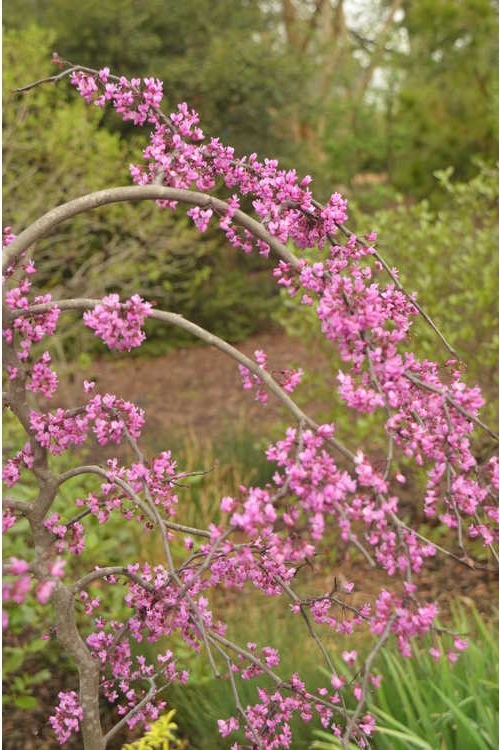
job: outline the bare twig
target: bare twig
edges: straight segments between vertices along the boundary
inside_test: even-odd
[[[342,738],[342,743],[344,748],[348,748],[350,739],[357,720],[366,702],[366,697],[371,666],[376,656],[389,637],[393,623],[398,615],[393,614],[389,619],[380,637],[364,662],[364,671],[361,689],[362,691],[362,696],[349,720]]]
[[[104,568],[99,568],[87,574],[74,583],[71,587],[72,592],[76,594],[83,590],[94,581],[100,579],[110,576],[120,575],[128,578],[139,585],[151,594],[155,594],[156,588],[139,576],[131,571],[126,566],[109,566]]]
[[[140,702],[135,706],[107,732],[104,738],[104,741],[107,745],[112,738],[125,726],[127,722],[158,694],[166,689],[168,684],[158,688],[154,678],[160,675],[156,675],[152,677],[144,677],[144,679],[148,681],[150,686],[148,692]]]
[[[165,200],[176,201],[205,208],[212,208],[225,215],[230,206],[224,201],[205,193],[156,185],[143,185],[112,188],[91,193],[63,204],[49,211],[33,223],[16,237],[3,252],[3,270],[13,263],[22,251],[26,250],[35,242],[43,237],[59,224],[74,216],[105,205],[121,202],[136,202],[146,200]],[[234,221],[251,232],[255,236],[267,243],[276,255],[289,264],[293,269],[298,269],[298,260],[289,249],[268,232],[262,224],[238,208],[233,214]]]
[[[30,503],[20,500],[5,496],[2,500],[3,507],[16,511],[20,513],[25,516],[29,514],[32,509],[33,505]]]

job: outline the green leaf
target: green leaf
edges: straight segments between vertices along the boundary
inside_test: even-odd
[[[344,746],[339,738],[334,736],[333,734],[322,730],[314,730],[314,736],[320,739],[315,740],[311,746],[312,750],[343,750]],[[358,746],[353,743],[349,742],[348,750],[359,750]]]
[[[29,678],[29,683],[32,685],[37,685],[43,683],[51,678],[51,672],[47,669],[42,669]]]
[[[4,679],[10,674],[18,670],[22,665],[25,658],[25,654],[23,650],[19,648],[14,648],[8,649],[7,647],[4,651],[3,660],[3,673]]]
[[[26,709],[30,710],[36,708],[38,704],[38,700],[33,696],[23,695],[25,696],[20,696],[14,699],[14,705],[19,708]]]
[[[413,747],[421,748],[423,750],[436,750],[429,743],[413,734],[400,730],[391,729],[387,727],[376,727],[374,730],[380,734],[396,737]]]
[[[449,708],[460,727],[460,735],[467,744],[468,750],[490,750],[493,746],[485,742],[481,737],[479,733],[479,728],[476,722],[464,713],[459,706],[460,705],[455,703],[435,685],[431,686]]]

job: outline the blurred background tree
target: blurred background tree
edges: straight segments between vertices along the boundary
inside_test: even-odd
[[[498,68],[498,3],[490,0],[405,0],[404,25],[408,40],[408,51],[401,58],[401,83],[396,97],[394,111],[388,123],[388,141],[391,145],[388,168],[392,179],[400,191],[423,197],[433,189],[432,171],[453,165],[455,176],[461,180],[470,178],[474,171],[473,159],[479,155],[493,161],[497,158]]]
[[[159,0],[89,0],[78,5],[70,0],[20,0],[4,8],[4,27],[19,30],[33,23],[52,31],[53,46],[64,57],[95,67],[107,65],[126,75],[155,75],[165,81],[166,101],[172,106],[184,100],[200,111],[206,129],[234,145],[238,152],[256,152],[281,159],[285,165],[313,173],[323,197],[339,185],[360,187],[384,184],[419,199],[434,189],[433,170],[452,166],[461,180],[472,175],[471,156],[496,159],[497,67],[497,0],[275,0],[186,0],[182,3]],[[128,129],[109,116],[101,124],[127,135]],[[379,181],[363,181],[359,174],[379,174]]]

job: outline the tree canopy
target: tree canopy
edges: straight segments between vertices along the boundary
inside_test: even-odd
[[[199,111],[209,131],[232,143],[240,152],[253,150],[314,174],[318,188],[328,194],[334,186],[350,186],[357,175],[376,173],[396,190],[420,197],[433,189],[432,170],[453,166],[462,180],[473,175],[472,155],[494,160],[497,152],[497,3],[491,0],[374,0],[351,3],[340,0],[283,0],[273,3],[238,0],[186,0],[182,3],[153,0],[92,0],[78,5],[69,0],[23,0],[4,9],[4,26],[18,30],[34,22],[52,32],[53,44],[61,56],[95,67],[106,64],[122,75],[154,75],[164,80],[168,102],[187,101]],[[113,118],[105,117],[104,125],[128,133]]]

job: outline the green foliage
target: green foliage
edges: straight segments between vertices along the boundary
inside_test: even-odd
[[[220,517],[220,500],[224,495],[236,492],[239,485],[264,483],[270,479],[271,468],[264,456],[264,447],[256,437],[242,431],[231,436],[222,436],[217,447],[193,435],[169,444],[180,468],[188,472],[202,472],[185,478],[177,489],[179,500],[177,521],[205,528]],[[49,630],[51,614],[50,606],[40,604],[34,595],[29,594],[24,603],[7,607],[9,618],[9,640],[4,646],[3,676],[4,680],[4,703],[26,709],[35,707],[37,686],[43,681],[49,680],[52,666],[56,664],[59,671],[72,669],[68,659],[61,659],[54,641],[41,639],[41,635]],[[140,525],[124,523],[122,516],[115,512],[105,525],[100,525],[95,517],[87,516],[83,521],[86,530],[85,549],[80,557],[69,556],[65,570],[66,575],[75,581],[96,565],[124,565],[145,559],[152,565],[163,560],[163,548],[159,534],[142,529]],[[60,488],[53,508],[66,522],[81,512],[75,501],[98,489],[99,479],[90,475],[82,475],[65,482]],[[131,614],[123,599],[123,588],[96,581],[91,588],[91,594],[101,598],[100,614],[106,618],[121,619]],[[14,557],[31,560],[32,552],[26,548],[27,521],[21,518],[4,537],[3,559]],[[3,426],[3,450],[10,456],[22,448],[26,438],[16,419],[6,410]],[[36,481],[30,472],[25,472],[20,482],[7,494],[30,503],[37,491]],[[202,661],[179,639],[178,648],[180,660],[198,677],[208,676]],[[60,473],[74,467],[75,455],[64,454],[50,457],[52,471]],[[157,435],[150,448],[153,453],[165,445],[166,435]],[[76,613],[83,633],[89,622],[82,609]],[[79,453],[80,463],[88,463],[86,456]],[[173,542],[174,556],[179,551]],[[172,649],[173,642],[164,645]]]
[[[50,53],[54,39],[53,33],[31,26],[21,32],[6,31],[3,40],[3,172],[9,176],[9,187],[4,194],[4,214],[15,228],[22,228],[46,210],[72,197],[108,186],[111,180],[124,179],[127,170],[121,166],[124,153],[116,136],[99,127],[103,113],[96,108],[84,108],[74,97],[72,102],[65,101],[64,92],[52,86],[40,86],[24,94],[13,94],[15,88],[54,72],[50,62]],[[71,251],[65,248],[71,269]],[[90,225],[86,224],[87,234],[91,234]]]
[[[123,75],[153,75],[164,80],[166,107],[175,107],[177,102],[186,101],[200,112],[207,132],[222,138],[244,153],[254,150],[280,157],[289,145],[280,133],[290,101],[300,85],[304,63],[281,49],[276,40],[276,18],[259,3],[250,3],[245,0],[189,0],[179,3],[158,0],[91,0],[79,5],[69,0],[53,0],[49,3],[23,0],[5,11],[4,21],[8,28],[23,29],[27,16],[53,32],[54,47],[62,57],[94,68],[106,65]],[[115,121],[107,124],[129,134],[131,129]]]
[[[491,152],[492,118],[476,100],[494,89],[492,24],[488,0],[468,0],[460,10],[449,0],[439,0],[441,27],[428,10],[428,0],[414,2],[394,30],[393,55],[383,59],[388,91],[373,92],[354,108],[349,93],[364,74],[362,58],[351,44],[343,44],[329,90],[312,107],[324,52],[319,37],[301,58],[283,39],[281,9],[241,0],[193,0],[180,4],[165,4],[155,0],[77,4],[64,0],[48,3],[21,1],[6,8],[4,43],[4,173],[9,173],[9,190],[4,193],[4,220],[17,231],[50,207],[88,191],[129,182],[127,163],[139,161],[144,139],[120,124],[114,115],[85,105],[66,84],[38,87],[22,95],[11,94],[16,87],[54,72],[49,62],[52,49],[92,65],[110,64],[117,70],[131,74],[152,73],[164,78],[167,104],[185,99],[200,110],[207,130],[234,144],[239,151],[256,150],[313,174],[321,193],[340,183],[358,197],[362,207],[376,207],[395,197],[392,183],[351,183],[353,176],[368,169],[368,177],[388,171],[400,189],[410,192],[429,184],[429,165],[453,164],[459,177],[470,172],[470,155]],[[227,249],[214,229],[201,238],[189,220],[147,204],[108,206],[61,225],[54,236],[38,243],[39,283],[55,295],[98,296],[117,290],[123,297],[136,291],[162,308],[175,311],[235,342],[264,327],[277,307],[276,291],[263,259],[238,255]],[[69,315],[64,316],[65,357],[87,351],[103,351],[95,338]],[[150,323],[145,352],[154,356],[193,339],[173,328],[166,337],[164,328]],[[424,60],[424,80],[442,100],[441,109],[421,96],[420,66]],[[410,34],[410,52],[398,52],[397,35]],[[453,97],[467,93],[466,110]],[[429,223],[424,214],[412,216],[415,224]],[[410,95],[418,98],[414,108],[403,105]],[[488,267],[485,271],[485,291],[492,287]],[[421,133],[430,154],[422,158]],[[361,30],[368,21],[360,19],[354,25]],[[440,30],[450,24],[449,38]],[[398,215],[404,222],[404,208],[400,205]],[[418,118],[431,120],[424,127]],[[373,219],[375,229],[382,216]]]
[[[223,611],[228,627],[228,637],[232,637],[241,643],[258,640],[258,646],[272,645],[279,648],[281,659],[279,672],[286,676],[298,670],[313,692],[317,688],[328,683],[320,667],[321,659],[315,643],[308,637],[306,627],[301,617],[285,609],[280,598],[268,598],[251,586],[246,586],[243,592],[229,590],[214,592],[211,603],[214,612]],[[190,750],[229,749],[236,740],[245,744],[244,733],[223,739],[217,730],[217,720],[235,715],[234,695],[230,682],[226,677],[215,679],[207,659],[202,659],[180,639],[168,642],[168,647],[176,653],[179,666],[189,671],[190,679],[186,685],[172,684],[166,690],[166,699],[170,705],[175,705],[177,711],[176,718],[181,736],[188,738]],[[256,686],[271,688],[273,684],[265,675],[257,680],[241,680],[240,675],[235,675],[241,702],[244,706],[253,704],[258,700]],[[320,723],[316,717],[310,724],[305,724],[297,717],[293,722],[294,750],[305,750],[309,747],[312,735],[312,728],[320,728]],[[337,654],[341,665],[340,653],[347,644],[338,634],[323,633],[323,640],[332,653]],[[224,662],[220,663],[221,672],[225,671],[226,666]],[[242,612],[242,601],[244,601],[244,616]]]
[[[352,4],[348,10],[339,0],[319,4],[294,0],[288,3],[250,2],[246,0],[185,0],[181,4],[159,0],[91,0],[77,5],[71,0],[19,0],[4,7],[4,26],[18,35],[32,22],[50,31],[53,46],[62,56],[92,67],[108,66],[125,75],[154,75],[164,80],[167,107],[186,100],[201,113],[206,131],[234,145],[238,153],[256,151],[262,156],[278,157],[285,166],[314,174],[319,197],[325,198],[335,186],[354,194],[353,177],[364,173],[388,175],[387,190],[373,184],[362,191],[363,206],[382,206],[396,189],[420,198],[435,190],[431,172],[453,164],[461,181],[469,178],[474,171],[471,156],[494,159],[497,152],[497,3],[493,0],[406,0],[386,24],[393,3],[383,0]],[[103,121],[108,128],[129,138],[133,129],[107,114]]]
[[[176,736],[177,724],[172,720],[176,712],[174,708],[153,723],[150,728],[143,737],[131,743],[125,744],[121,750],[175,750],[183,745]]]
[[[474,171],[472,155],[495,160],[498,149],[497,133],[498,99],[498,3],[494,0],[417,0],[406,1],[404,25],[407,36],[407,52],[398,58],[402,80],[397,93],[389,135],[392,142],[390,171],[394,184],[404,193],[410,191],[420,198],[436,188],[431,176],[434,170],[453,165],[459,179],[463,181],[471,177]]]
[[[375,748],[382,750],[429,746],[434,749],[433,736],[443,737],[444,747],[461,750],[456,737],[465,736],[464,724],[488,744],[488,737],[496,737],[496,682],[497,647],[492,624],[486,624],[475,610],[457,610],[449,628],[470,638],[471,646],[452,668],[446,661],[434,663],[424,648],[417,650],[416,661],[403,660],[394,650],[378,658],[378,669],[384,678],[370,708],[377,716],[380,728],[375,736]],[[286,675],[299,670],[313,690],[325,684],[325,678],[314,642],[307,638],[302,618],[284,610],[280,599],[267,599],[251,588],[244,590],[245,618],[241,616],[241,595],[230,591],[214,593],[214,612],[223,607],[229,633],[244,642],[259,633],[259,646],[271,644],[279,647],[282,658],[280,669]],[[187,686],[170,685],[166,694],[170,705],[176,706],[178,733],[170,723],[171,737],[164,736],[156,726],[154,738],[169,741],[171,750],[177,734],[189,738],[189,747],[198,750],[229,747],[235,738],[222,740],[217,731],[217,719],[234,715],[234,697],[229,681],[213,679],[209,665],[183,643],[170,639],[164,646],[176,651],[180,666],[191,671]],[[10,609],[12,639],[4,645],[4,703],[29,710],[34,708],[39,685],[48,680],[55,669],[70,669],[69,661],[61,659],[52,640],[42,640],[39,635],[47,629],[48,609],[30,596],[23,605]],[[205,475],[189,477],[179,489],[179,520],[203,526],[212,519],[221,496],[240,483],[266,481],[265,466],[254,465],[261,446],[237,436],[224,448],[219,467]],[[117,515],[98,528],[93,519],[86,518],[87,548],[82,557],[68,562],[67,573],[73,580],[96,564],[123,564],[145,558],[152,564],[161,558],[161,544],[139,529],[137,533]],[[189,470],[210,469],[214,462],[214,449],[190,437],[176,452],[182,466]],[[99,581],[92,588],[91,594],[101,596],[102,604],[99,613],[105,617],[119,618],[126,614],[121,587],[110,587]],[[77,477],[63,485],[55,509],[69,519],[76,498],[85,496],[95,482]],[[20,519],[5,538],[4,555],[28,558]],[[294,727],[294,750],[310,748],[313,730],[320,730],[318,721],[307,725],[298,720]],[[346,667],[339,655],[346,644],[338,634],[322,633],[339,671]],[[8,418],[4,430],[4,447],[10,453],[20,447],[24,438]],[[242,704],[252,704],[256,698],[254,681],[240,683]],[[16,484],[16,497],[29,501],[37,487],[30,481]],[[51,458],[54,470],[64,472],[68,457]],[[297,583],[299,596],[310,584],[301,578],[310,574],[304,569]],[[361,634],[355,645],[361,655],[367,646]],[[483,745],[478,741],[469,745],[472,750],[482,750]],[[335,745],[317,744],[324,750]]]
[[[179,522],[192,526],[197,525],[202,528],[208,528],[210,523],[221,523],[220,503],[222,496],[238,494],[239,485],[252,486],[262,486],[271,480],[274,469],[264,456],[268,442],[241,426],[235,426],[231,434],[223,434],[215,441],[190,433],[181,439],[169,444],[181,470],[193,474],[180,481],[178,513]],[[155,436],[156,451],[161,443],[161,436]]]
[[[69,667],[68,661],[51,640],[42,639],[42,634],[48,632],[51,620],[49,608],[41,603],[30,593],[23,603],[6,607],[9,619],[9,627],[3,643],[2,656],[3,706],[29,710],[36,708],[38,703],[36,694],[42,684],[50,681],[54,668],[61,672]],[[31,552],[26,547],[28,524],[27,519],[19,519],[3,539],[2,555],[5,562],[10,556],[29,560]],[[25,441],[17,420],[6,410],[3,421],[3,450],[10,455],[20,449]],[[29,501],[33,499],[37,486],[30,476],[26,481],[17,484],[15,489],[8,492],[20,500]]]
[[[105,524],[100,524],[94,515],[86,516],[82,522],[85,527],[85,548],[80,556],[68,555],[64,574],[75,581],[97,565],[125,565],[135,563],[139,558],[153,563],[156,538],[153,532],[147,531],[138,524],[126,524],[119,512],[114,512]],[[14,635],[23,644],[47,631],[52,617],[50,606],[40,604],[34,595],[29,594],[23,604],[7,607],[9,618],[9,633]],[[99,492],[100,479],[87,473],[70,479],[60,486],[52,511],[60,514],[65,523],[80,514],[82,508],[76,505],[76,499],[86,498],[89,492]],[[92,593],[102,599],[100,611],[106,618],[126,617],[131,612],[123,600],[123,589],[96,581],[92,587]],[[14,557],[31,561],[32,551],[26,547],[28,520],[20,518],[5,536],[3,542],[3,560]],[[24,444],[26,438],[16,419],[8,411],[4,414],[3,431],[3,449],[7,455],[15,454]],[[30,503],[38,491],[36,480],[30,472],[23,472],[21,479],[7,494]],[[63,473],[76,465],[88,463],[86,451],[50,457],[51,470],[56,474]],[[81,618],[80,626],[84,632],[88,619],[81,608],[76,614]],[[47,644],[48,653],[51,654],[51,641],[41,641]],[[161,559],[161,546],[158,542],[158,560]],[[188,488],[181,498],[187,500]]]
[[[453,631],[467,637],[470,643],[469,649],[461,654],[457,663],[451,666],[446,659],[435,663],[426,649],[434,642],[429,639],[421,648],[415,647],[415,658],[411,660],[401,657],[394,644],[377,657],[376,670],[382,677],[382,686],[372,694],[367,710],[377,717],[377,730],[372,740],[373,750],[402,750],[413,747],[461,750],[465,747],[475,750],[493,750],[498,731],[498,686],[497,674],[498,648],[495,623],[486,621],[467,599],[445,625]],[[240,609],[228,601],[226,615],[230,628],[237,628],[240,639],[250,638],[257,621],[259,626],[259,643],[278,645],[282,659],[279,672],[285,675],[295,671],[305,675],[312,691],[325,684],[326,678],[320,665],[321,661],[313,643],[305,639],[304,623],[297,617],[284,614],[274,601],[262,602],[261,609],[249,591],[246,613],[242,619]],[[167,694],[169,702],[177,707],[177,719],[182,735],[189,738],[189,746],[195,750],[210,750],[215,747],[228,748],[235,738],[221,739],[217,731],[217,719],[234,715],[234,697],[228,681],[214,679],[207,668],[203,673],[195,672],[186,686],[170,686]],[[309,724],[294,723],[294,750],[331,750],[342,747],[330,733],[321,730],[318,721],[314,720]],[[327,637],[327,644],[338,672],[345,673],[345,665],[340,656],[343,647],[339,636]],[[257,700],[254,681],[237,684],[243,706]],[[360,652],[366,652],[367,645],[361,638],[356,645]],[[259,678],[259,685],[267,685],[266,678]],[[465,736],[468,744],[459,744]]]
[[[454,630],[462,633],[471,630],[470,646],[453,666],[445,658],[436,663],[425,649],[418,649],[414,660],[404,662],[389,651],[382,655],[382,668],[386,676],[374,699],[376,705],[374,712],[379,722],[377,746],[381,750],[404,750],[411,741],[411,737],[426,741],[429,749],[437,746],[457,750],[466,747],[472,750],[494,750],[498,736],[498,646],[495,628],[487,625],[474,607],[457,609],[454,616]],[[392,732],[404,729],[409,736],[398,741]]]
[[[4,645],[2,652],[2,678],[4,685],[2,700],[5,707],[10,706],[27,710],[36,708],[38,703],[36,696],[36,692],[40,685],[50,680],[52,673],[50,667],[54,668],[58,661],[53,649],[47,649],[47,642],[40,638],[36,638],[23,645]]]
[[[317,738],[311,745],[311,750],[344,750],[344,747],[340,741],[335,738],[328,732],[321,730],[319,730],[314,733]],[[357,750],[358,746],[353,743],[349,743],[347,750]]]

